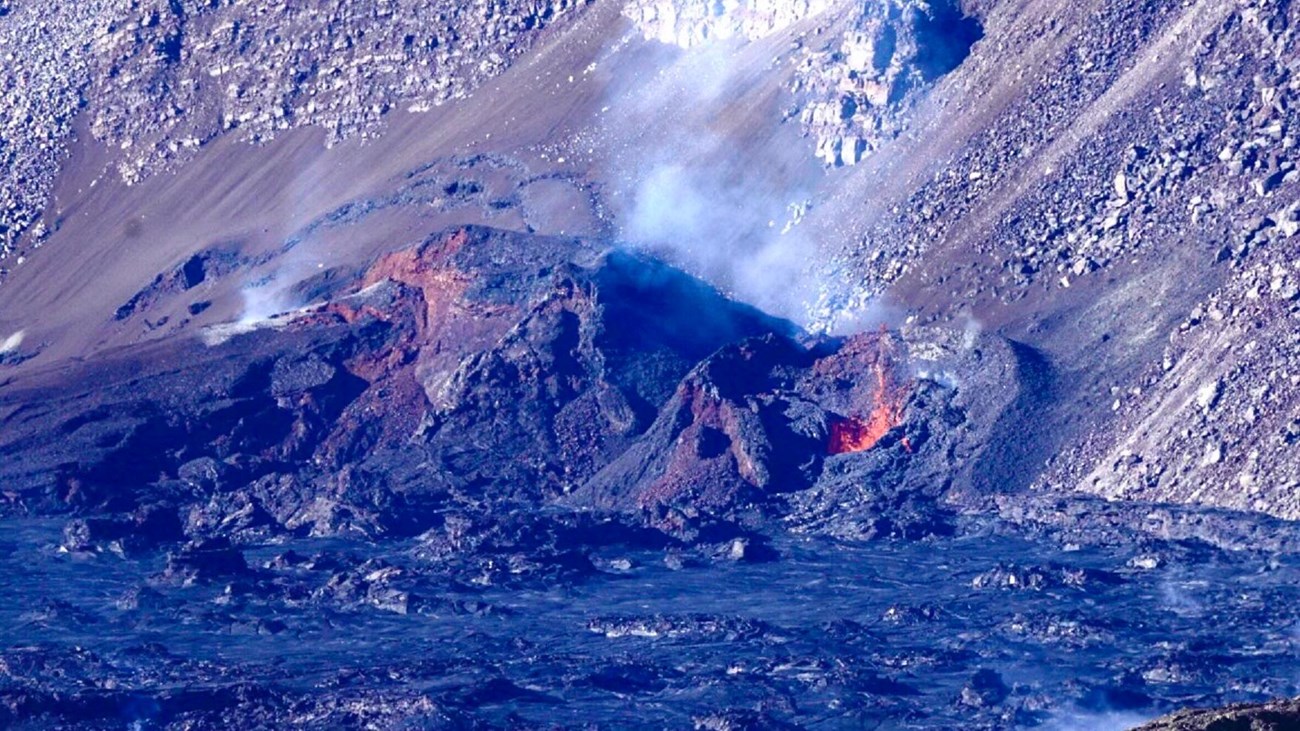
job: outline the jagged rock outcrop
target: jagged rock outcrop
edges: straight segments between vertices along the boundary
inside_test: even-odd
[[[798,62],[799,76],[792,90],[807,100],[799,119],[815,142],[815,154],[828,165],[854,165],[906,129],[909,108],[936,80],[956,68],[981,36],[980,21],[966,15],[961,3],[950,0],[935,2],[912,2],[908,0],[893,0],[877,3],[865,3],[843,32],[838,47],[833,44],[823,49],[810,46]]]
[[[906,129],[907,110],[930,85],[961,63],[981,34],[980,23],[955,0],[920,2],[905,0],[838,5],[820,0],[777,1],[763,0],[718,3],[690,0],[637,0],[624,9],[647,38],[689,49],[711,43],[761,40],[797,25],[815,25],[815,32],[798,33],[791,62],[797,69],[790,89],[798,101],[797,114],[805,134],[812,139],[815,155],[828,165],[853,165]]]
[[[1181,711],[1140,726],[1136,731],[1286,731],[1300,727],[1300,700],[1282,700],[1259,705],[1239,704],[1220,709]]]
[[[727,2],[709,2],[705,0],[636,0],[627,6],[624,12],[635,21],[647,38],[688,48],[710,42],[737,39],[760,40],[793,24],[824,12],[831,6],[827,0],[731,0]]]

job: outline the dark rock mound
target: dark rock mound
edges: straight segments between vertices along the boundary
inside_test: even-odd
[[[1294,731],[1300,728],[1300,699],[1274,701],[1263,704],[1238,704],[1219,709],[1203,710],[1183,710],[1144,725],[1134,731]]]
[[[654,260],[621,252],[602,252],[579,242],[468,228],[432,237],[420,245],[380,257],[324,304],[259,322],[209,328],[201,342],[175,339],[134,347],[104,360],[39,374],[1,396],[0,476],[11,489],[10,508],[41,512],[75,511],[87,516],[124,515],[158,501],[178,506],[187,535],[250,539],[273,534],[414,534],[436,524],[439,511],[456,504],[480,504],[483,496],[532,506],[572,490],[616,456],[650,425],[683,376],[710,353],[735,340],[767,334],[791,335],[793,326],[726,298],[708,285]],[[136,530],[121,518],[73,526],[78,546],[115,541]],[[216,274],[209,257],[180,267],[169,280],[186,287]]]
[[[252,572],[243,554],[224,537],[190,542],[178,550],[168,555],[166,567],[161,577],[165,581],[189,584],[210,582],[250,576]]]
[[[517,532],[500,519],[555,505],[669,533],[676,546],[694,545],[710,559],[767,560],[770,520],[783,518],[800,530],[857,538],[920,538],[952,531],[945,501],[1019,485],[1022,470],[1039,455],[1016,430],[1042,392],[1042,359],[1002,340],[934,329],[814,339],[655,259],[567,240],[464,227],[380,257],[356,273],[330,271],[302,284],[327,301],[267,319],[209,327],[200,341],[178,337],[128,348],[99,361],[34,374],[0,394],[0,474],[11,498],[2,509],[79,514],[65,541],[75,550],[147,550],[186,538],[254,541],[276,536],[415,536],[459,515],[498,539]],[[545,523],[535,545],[498,545],[500,559],[542,551],[553,570],[583,574],[594,570],[587,551],[560,547],[583,529],[562,520]],[[189,288],[223,272],[229,257],[212,252],[180,266],[166,281]]]
[[[200,251],[171,269],[158,275],[115,311],[113,320],[124,321],[145,312],[164,297],[188,291],[231,273],[250,262],[233,247],[216,247]],[[198,301],[191,305],[191,314],[196,314],[206,308],[208,302]],[[154,326],[166,323],[155,321]]]

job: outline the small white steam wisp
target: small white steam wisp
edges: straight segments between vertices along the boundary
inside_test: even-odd
[[[3,354],[15,351],[20,347],[25,338],[25,330],[19,330],[0,342],[0,354]]]
[[[1130,711],[1080,711],[1063,712],[1056,714],[1039,728],[1043,731],[1126,731],[1151,720],[1153,714]]]
[[[222,344],[235,336],[267,327],[278,328],[292,322],[308,308],[295,306],[288,296],[289,286],[273,278],[258,285],[247,286],[240,291],[245,304],[238,320],[231,322],[214,325],[204,329],[202,335],[203,342],[210,347]]]

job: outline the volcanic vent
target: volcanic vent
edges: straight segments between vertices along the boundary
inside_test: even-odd
[[[831,419],[828,452],[832,455],[865,451],[873,448],[892,430],[903,425],[904,408],[911,387],[899,376],[896,338],[883,327],[873,336],[861,336],[851,339],[839,355],[858,364],[860,372],[870,374],[870,386],[852,388],[854,403],[848,415]],[[900,442],[909,453],[910,444],[904,435]]]

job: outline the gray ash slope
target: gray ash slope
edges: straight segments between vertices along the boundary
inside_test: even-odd
[[[6,227],[0,303],[0,488],[22,608],[6,638],[5,721],[35,727],[358,725],[628,725],[638,718],[709,728],[866,725],[925,727],[1115,726],[1176,707],[1294,695],[1295,415],[1296,9],[1289,1],[1208,0],[1180,5],[1120,0],[842,3],[750,1],[715,12],[700,3],[494,3],[469,7],[352,2],[334,15],[274,3],[83,5],[46,21],[27,3],[0,4],[0,33],[25,49],[3,78],[29,106],[2,129]],[[612,234],[629,234],[731,294],[645,255],[606,251]],[[813,335],[738,298],[809,326],[853,335]]]

